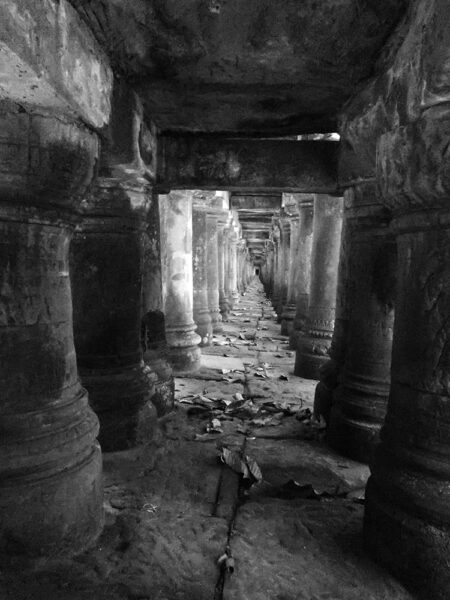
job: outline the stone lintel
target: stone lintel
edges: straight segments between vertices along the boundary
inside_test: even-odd
[[[231,209],[250,211],[254,210],[257,211],[265,211],[270,210],[275,211],[281,209],[281,193],[277,194],[248,194],[235,192],[230,195]]]
[[[337,162],[339,143],[328,141],[309,141],[254,139],[234,139],[216,136],[176,136],[164,135],[160,137],[157,184],[163,188],[182,189],[226,189],[230,191],[262,191],[337,194]]]
[[[110,98],[112,83],[112,72],[106,57],[90,31],[67,0],[49,0],[45,2],[6,0],[0,3],[0,63],[3,67],[0,85],[0,99],[16,103],[30,111],[50,110],[54,113],[70,114],[81,119],[94,128],[103,128],[108,122],[110,111]]]

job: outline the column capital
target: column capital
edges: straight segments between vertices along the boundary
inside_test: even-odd
[[[93,178],[95,165],[99,156],[99,145],[97,135],[80,123],[65,119],[31,114],[12,112],[0,113],[0,128],[2,132],[0,136],[0,195],[2,203],[7,203],[37,208],[39,213],[45,210],[56,214],[59,210],[71,211],[77,208]]]

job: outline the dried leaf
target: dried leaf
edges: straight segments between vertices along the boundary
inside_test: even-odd
[[[258,482],[262,480],[262,473],[259,466],[256,461],[252,458],[246,455],[245,458],[249,471],[252,477]]]
[[[247,480],[250,486],[262,480],[262,474],[260,469],[255,460],[247,455],[244,455],[240,452],[228,449],[225,446],[221,448],[220,459],[236,473],[242,474],[244,480]]]

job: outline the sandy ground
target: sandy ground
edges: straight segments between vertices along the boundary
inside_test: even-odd
[[[189,378],[176,379],[177,410],[162,419],[155,439],[137,449],[104,455],[105,510],[106,526],[95,546],[76,558],[32,562],[14,561],[0,572],[0,599],[33,600],[404,600],[413,598],[397,581],[365,555],[362,548],[363,491],[369,468],[338,455],[326,447],[322,425],[310,419],[315,383],[293,376],[294,356],[257,281],[235,307],[223,333],[215,337],[212,347],[205,348],[201,371]]]

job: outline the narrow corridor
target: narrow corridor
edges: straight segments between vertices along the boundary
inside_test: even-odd
[[[77,558],[33,564],[15,563],[22,577],[9,574],[0,579],[0,598],[44,600],[313,600],[388,600],[412,598],[400,585],[362,553],[363,491],[369,468],[339,456],[323,444],[321,425],[310,418],[315,382],[293,376],[294,353],[289,350],[288,338],[279,334],[280,325],[256,278],[232,311],[222,333],[214,338],[212,345],[203,349],[202,367],[193,377],[176,379],[176,410],[162,418],[153,442],[127,451],[104,454],[106,527],[95,547]],[[230,468],[219,456],[246,457],[252,475],[242,477],[237,472],[240,460]]]

